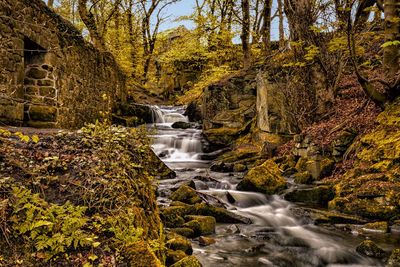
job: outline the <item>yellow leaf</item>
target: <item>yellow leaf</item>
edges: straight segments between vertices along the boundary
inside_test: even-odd
[[[96,261],[94,260],[98,259],[98,256],[97,256],[93,254],[92,254],[87,258],[91,261]]]
[[[87,263],[84,264],[83,267],[93,267],[93,265],[87,262]]]
[[[39,138],[37,135],[33,135],[31,138],[34,143],[38,143],[40,139]]]
[[[93,242],[92,245],[95,249],[97,247],[102,243],[98,242]]]

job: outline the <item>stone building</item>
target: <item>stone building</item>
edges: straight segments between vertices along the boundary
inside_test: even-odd
[[[38,127],[50,127],[73,128],[82,126],[86,122],[92,122],[101,117],[110,117],[114,104],[126,100],[125,78],[111,54],[97,50],[83,38],[80,32],[71,24],[55,13],[41,0],[0,0],[0,123]]]

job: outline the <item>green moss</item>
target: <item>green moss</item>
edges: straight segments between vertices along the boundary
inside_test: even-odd
[[[357,246],[356,251],[366,256],[377,258],[382,258],[386,256],[386,255],[385,251],[376,245],[373,241],[369,240],[365,240]]]
[[[313,182],[313,178],[309,172],[307,171],[306,171],[299,173],[295,173],[294,176],[294,181],[299,184],[311,184]]]
[[[166,207],[161,209],[160,214],[161,218],[166,226],[169,227],[178,227],[182,226],[185,222],[183,218],[186,215],[193,214],[194,211],[195,213],[195,208],[192,206],[169,206],[171,207]]]
[[[364,225],[362,229],[367,232],[376,232],[387,233],[389,230],[389,226],[387,222],[383,221],[382,222],[378,222],[368,223]]]
[[[389,267],[396,267],[400,266],[400,249],[394,249],[391,254],[388,261],[386,266]]]
[[[161,267],[163,266],[158,259],[148,244],[144,241],[140,241],[129,246],[123,253],[123,255],[129,263],[130,266],[142,266],[157,267]]]
[[[198,260],[197,258],[193,256],[188,256],[190,257],[186,257],[173,265],[170,267],[202,267],[202,265]]]
[[[191,242],[184,237],[175,233],[172,233],[172,232],[168,234],[167,237],[166,247],[172,250],[180,250],[189,255],[191,255],[193,251],[192,247]]]
[[[175,201],[179,201],[183,202],[187,204],[192,204],[201,203],[202,200],[194,189],[186,185],[181,185],[171,196],[171,200]]]
[[[167,266],[169,266],[177,262],[186,257],[187,257],[187,254],[181,250],[174,250],[168,249],[167,252],[166,262]],[[145,266],[143,265],[136,265],[139,266]]]
[[[276,163],[272,160],[266,160],[262,165],[255,167],[248,172],[240,183],[238,185],[236,189],[246,191],[254,191],[272,195],[286,188],[286,180],[282,176],[280,171]]]
[[[199,234],[202,235],[209,235],[215,233],[216,221],[215,217],[209,216],[189,215],[185,217],[186,220],[193,221],[197,221],[199,224]]]

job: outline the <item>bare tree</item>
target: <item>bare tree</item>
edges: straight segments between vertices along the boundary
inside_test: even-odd
[[[250,23],[250,4],[249,0],[241,0],[242,20],[242,31],[241,36],[243,55],[243,66],[244,68],[248,68],[250,66],[251,62],[251,54],[250,35],[250,31],[251,27]]]

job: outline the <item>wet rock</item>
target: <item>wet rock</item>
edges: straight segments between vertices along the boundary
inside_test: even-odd
[[[311,174],[307,171],[302,172],[296,173],[294,175],[294,181],[298,184],[311,184],[313,182],[313,178]]]
[[[190,227],[187,227],[192,229],[195,231],[195,235],[197,233],[200,235],[209,235],[215,233],[216,221],[217,220],[213,217],[209,216],[189,215],[184,217],[188,222],[195,221],[199,223],[199,227],[198,229],[194,229]]]
[[[302,189],[295,189],[286,193],[284,196],[285,199],[289,201],[295,202],[299,202],[312,205],[318,205],[327,206],[328,202],[334,198],[334,193],[331,187],[327,186],[319,186],[310,188]]]
[[[212,238],[208,237],[200,236],[199,238],[199,242],[200,246],[208,246],[216,243],[216,240]]]
[[[177,191],[180,187],[184,186],[184,185],[189,187],[195,190],[196,188],[195,182],[192,180],[182,180],[184,181],[180,181],[175,184],[171,189],[173,191]]]
[[[177,262],[186,257],[187,257],[187,254],[181,250],[173,250],[169,249],[167,250],[166,261],[166,265],[169,266]]]
[[[193,238],[195,235],[194,230],[190,228],[184,227],[180,227],[176,228],[172,228],[171,231],[176,233],[187,238]]]
[[[172,128],[177,129],[186,129],[191,128],[191,124],[186,122],[178,121],[179,122],[174,122],[171,126]]]
[[[263,193],[271,195],[279,192],[287,187],[286,181],[281,174],[280,170],[275,162],[271,160],[267,160],[261,165],[253,168],[247,173],[243,179],[237,186],[237,190],[246,191],[254,191]]]
[[[362,231],[368,233],[372,232],[379,233],[386,233],[389,231],[389,227],[387,222],[372,222],[374,223],[369,223],[365,224],[362,228]]]
[[[186,257],[176,263],[170,266],[173,267],[202,267],[202,265],[198,260],[196,257],[192,256],[187,256],[189,257]]]
[[[199,155],[201,160],[212,160],[216,159],[224,153],[227,153],[225,152],[230,151],[230,148],[224,148],[212,152]]]
[[[163,151],[158,154],[158,157],[163,158],[169,155],[169,151],[165,150]]]
[[[231,212],[223,208],[215,207],[211,205],[209,205],[205,203],[200,203],[202,204],[195,204],[196,214],[206,216],[211,216],[215,218],[216,222],[223,223],[237,223],[250,224],[252,223],[250,219],[237,214]]]
[[[336,160],[337,161],[341,161],[344,154],[353,141],[356,136],[357,136],[357,132],[353,129],[344,129],[339,135],[333,142],[332,145],[332,156],[334,156]]]
[[[307,208],[303,208],[301,209],[302,213],[298,215],[302,217],[306,216],[309,217],[313,220],[316,225],[323,224],[363,224],[366,222],[365,219],[355,216],[333,212],[326,211],[317,209]]]
[[[233,164],[221,162],[216,162],[218,163],[213,163],[210,168],[211,171],[218,172],[226,173],[227,172],[232,172],[233,170]]]
[[[233,167],[233,171],[236,172],[243,172],[247,170],[247,166],[243,164],[237,163],[235,163]]]
[[[320,179],[331,175],[334,169],[335,165],[335,161],[329,158],[323,158],[320,163],[320,171],[318,179]]]
[[[191,242],[184,237],[178,234],[174,233],[169,233],[167,236],[167,238],[166,247],[172,250],[180,250],[189,255],[191,255],[193,252]]]
[[[229,225],[228,227],[226,227],[224,231],[226,232],[224,233],[237,234],[241,232],[238,226],[234,224]]]
[[[400,265],[400,249],[394,249],[391,254],[388,260],[386,267],[399,267]]]
[[[123,256],[130,264],[127,265],[131,266],[162,266],[160,262],[146,241],[140,241],[132,244],[123,251]]]
[[[194,214],[194,212],[196,212],[195,208],[193,206],[187,205],[189,206],[175,206],[165,207],[160,209],[160,216],[165,226],[173,228],[174,227],[178,227],[182,226],[185,222],[183,218],[185,215]]]
[[[286,177],[296,174],[294,173],[298,173],[297,172],[296,168],[292,167],[285,169],[282,175],[285,177]]]
[[[171,200],[176,201],[180,201],[189,204],[193,204],[200,203],[202,200],[194,189],[186,185],[182,185],[184,186],[180,186],[171,196]]]
[[[356,249],[357,252],[364,255],[375,258],[383,258],[386,256],[386,252],[375,244],[373,241],[369,240],[365,240],[359,244]]]
[[[192,102],[188,105],[184,114],[186,116],[188,116],[189,120],[189,121],[194,122],[198,122],[202,120],[202,116],[201,109],[198,103],[194,101],[195,102]]]

